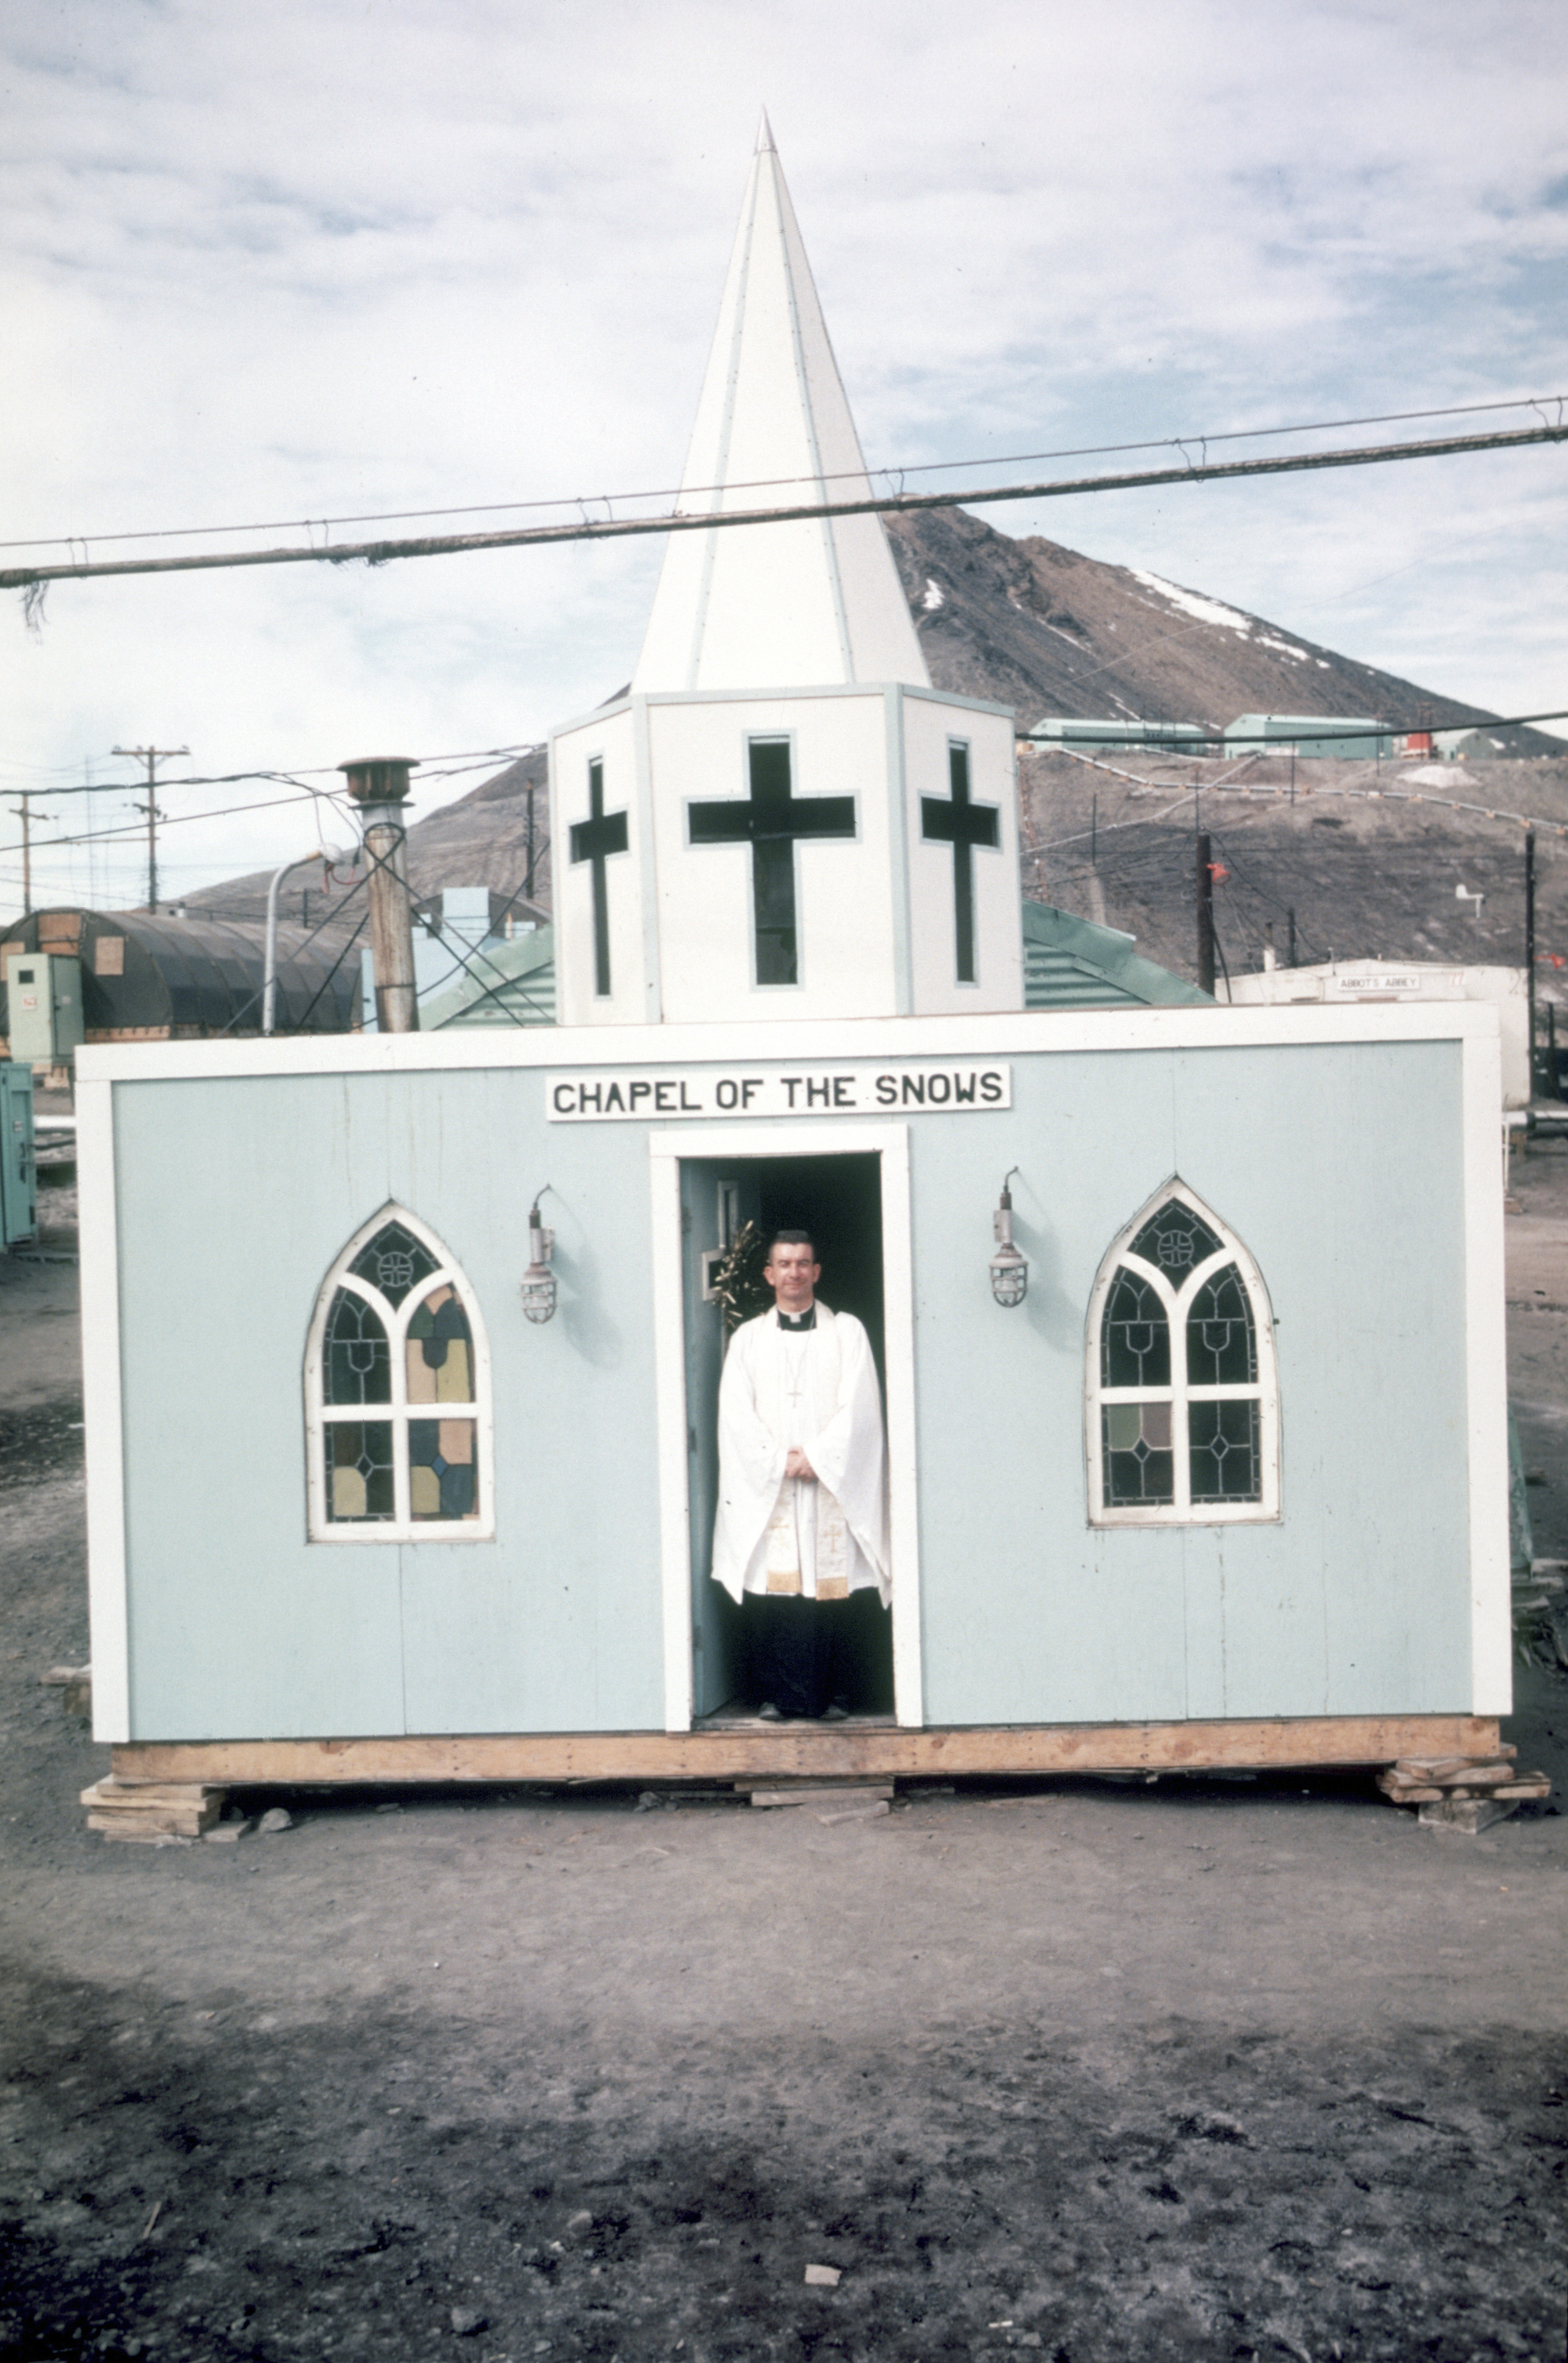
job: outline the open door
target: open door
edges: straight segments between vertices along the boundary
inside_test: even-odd
[[[739,1608],[711,1578],[711,1549],[717,1490],[717,1406],[726,1338],[721,1307],[706,1293],[710,1259],[751,1219],[766,1230],[800,1227],[812,1235],[823,1270],[818,1292],[825,1302],[862,1320],[871,1340],[886,1403],[881,1159],[875,1152],[680,1160],[680,1175],[692,1590],[693,1719],[747,1714],[760,1703],[750,1696]],[[891,1620],[873,1592],[855,1595],[857,1685],[852,1703],[856,1715],[890,1716],[894,1705]]]
[[[710,1575],[713,1529],[717,1500],[717,1402],[726,1339],[720,1308],[707,1293],[710,1258],[731,1244],[746,1221],[758,1219],[758,1193],[754,1174],[707,1161],[682,1160],[680,1173],[692,1576],[693,1720],[715,1714],[738,1693],[742,1679],[739,1608]]]

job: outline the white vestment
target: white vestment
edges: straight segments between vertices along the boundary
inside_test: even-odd
[[[719,1493],[711,1574],[739,1602],[747,1590],[836,1599],[873,1584],[889,1605],[885,1459],[880,1392],[866,1329],[852,1315],[835,1314],[817,1299],[815,1328],[801,1333],[780,1328],[776,1308],[740,1326],[729,1343],[719,1390]],[[801,1448],[816,1473],[815,1481],[785,1476],[787,1452]]]

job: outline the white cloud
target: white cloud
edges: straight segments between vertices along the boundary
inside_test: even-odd
[[[1555,0],[1111,0],[1094,13],[983,0],[957,15],[870,0],[852,12],[819,0],[578,1],[275,0],[261,13],[179,0],[14,0],[0,35],[7,335],[0,359],[0,454],[6,537],[294,518],[669,485],[678,475],[759,105],[769,105],[868,452],[888,461],[968,458],[1557,390],[1568,381],[1561,281],[1568,239],[1567,21]],[[56,587],[40,643],[0,604],[8,732],[0,781],[60,778],[132,738],[190,743],[204,771],[332,763],[371,744],[431,753],[528,738],[624,681],[634,662],[657,549],[637,544],[417,564]],[[995,521],[1149,569],[1351,653],[1509,711],[1558,703],[1563,680],[1563,460],[1551,450],[1322,479],[996,509]],[[306,823],[291,813],[170,833],[169,857],[212,874],[291,849]]]

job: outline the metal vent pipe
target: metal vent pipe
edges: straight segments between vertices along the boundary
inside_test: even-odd
[[[346,774],[349,791],[361,808],[368,871],[367,887],[371,944],[378,1026],[386,1033],[419,1030],[412,931],[412,910],[407,876],[406,810],[411,769],[417,767],[416,758],[361,759],[337,767]]]

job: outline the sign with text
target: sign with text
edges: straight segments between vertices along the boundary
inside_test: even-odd
[[[836,1115],[863,1115],[904,1112],[961,1113],[1002,1110],[1011,1105],[1011,1069],[1006,1062],[849,1061],[834,1066],[771,1062],[735,1067],[628,1068],[550,1075],[546,1083],[548,1113],[556,1121],[643,1121],[665,1118],[800,1118]]]

